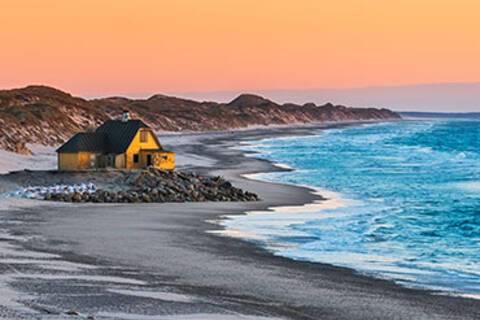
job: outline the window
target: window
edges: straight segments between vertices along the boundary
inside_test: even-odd
[[[139,154],[134,154],[133,157],[133,162],[135,163],[139,163],[139,157],[140,159]]]
[[[97,161],[96,160],[96,156],[95,154],[91,154],[90,157],[90,168],[95,168],[96,166]]]
[[[147,143],[148,141],[148,131],[141,131],[140,134],[140,142],[143,143]]]

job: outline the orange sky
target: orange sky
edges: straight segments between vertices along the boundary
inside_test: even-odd
[[[81,95],[100,95],[130,93],[270,89],[328,88],[437,82],[480,81],[480,1],[474,0],[232,0],[0,0],[0,88],[6,88],[35,83],[52,85]]]

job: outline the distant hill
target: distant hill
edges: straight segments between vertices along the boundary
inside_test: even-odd
[[[408,118],[421,118],[438,119],[445,118],[466,119],[480,119],[480,113],[446,113],[424,112],[402,112],[399,114],[403,117]]]
[[[305,101],[310,101],[321,105],[327,101],[334,101],[340,104],[349,105],[364,106],[387,107],[394,110],[403,111],[411,111],[409,110],[444,112],[452,111],[459,112],[475,112],[480,109],[480,82],[474,83],[432,83],[395,86],[385,86],[330,89],[266,90],[255,92],[279,102],[288,102],[299,103]],[[238,93],[225,91],[227,92],[193,93],[181,93],[180,96],[196,99],[205,99],[217,101],[224,101],[233,98]]]
[[[31,153],[25,144],[34,143],[54,146],[61,143],[77,132],[98,126],[107,119],[119,117],[123,110],[129,110],[133,117],[142,119],[154,129],[160,131],[199,131],[236,129],[260,125],[294,124],[333,121],[377,120],[401,118],[398,114],[386,109],[360,108],[351,108],[329,104],[318,106],[312,103],[303,105],[289,104],[281,105],[259,96],[247,94],[241,95],[229,103],[199,102],[162,95],[154,95],[147,99],[132,99],[116,97],[88,100],[80,98],[50,87],[42,86],[30,86],[25,88],[0,91],[0,149],[26,154]]]

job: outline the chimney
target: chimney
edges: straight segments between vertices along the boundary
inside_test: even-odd
[[[128,110],[124,110],[122,116],[122,122],[126,122],[130,120],[130,115]]]

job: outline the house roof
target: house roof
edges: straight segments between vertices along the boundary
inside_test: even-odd
[[[108,148],[107,153],[111,153],[118,154],[126,152],[127,149],[131,143],[139,129],[144,128],[149,128],[143,121],[139,120],[130,120],[126,121],[116,120],[108,120],[95,131],[97,133],[102,133],[107,136],[108,144]]]
[[[142,120],[130,120],[126,121],[116,120],[109,120],[99,127],[92,133],[78,133],[58,149],[57,152],[71,152],[86,151],[107,153],[120,154],[126,152],[139,129],[144,128],[149,128]]]
[[[107,143],[107,136],[102,133],[93,132],[89,133],[77,133],[69,140],[59,148],[58,147],[57,152],[64,152],[62,153],[75,152],[87,151],[96,152],[102,152],[106,149]]]

